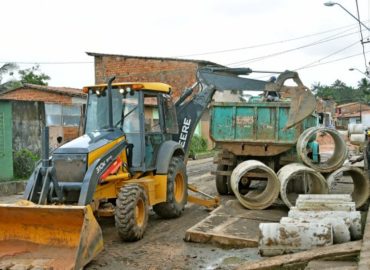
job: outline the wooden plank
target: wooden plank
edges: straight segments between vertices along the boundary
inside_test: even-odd
[[[356,241],[324,247],[317,248],[315,249],[292,254],[277,256],[269,258],[254,262],[249,262],[244,264],[237,268],[241,270],[250,270],[277,269],[281,269],[282,267],[295,266],[301,265],[302,266],[306,265],[309,261],[313,260],[317,260],[328,259],[334,260],[338,258],[349,257],[358,255],[361,249],[362,241]]]
[[[330,261],[316,260],[308,263],[307,267],[304,269],[307,270],[327,269],[344,270],[357,270],[357,262],[353,261]]]
[[[360,253],[358,265],[359,265],[358,269],[361,270],[369,269],[370,261],[370,207],[369,207],[367,215],[366,220],[363,237],[363,242]]]

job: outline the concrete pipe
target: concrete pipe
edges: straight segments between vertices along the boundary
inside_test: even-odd
[[[352,202],[352,198],[351,195],[347,194],[324,194],[326,195],[318,194],[303,194],[298,196],[297,202],[310,201],[318,201],[320,200],[326,202],[336,201],[347,202]]]
[[[355,203],[357,209],[365,204],[369,196],[369,181],[368,177],[360,168],[348,166],[344,166],[330,174],[327,178],[327,183],[329,187],[329,193],[335,193],[336,187],[338,184],[338,179],[342,179],[344,177],[337,177],[344,174],[349,175],[352,179],[353,186],[353,190],[351,194],[352,198]]]
[[[312,210],[313,211],[356,211],[356,207],[355,202],[352,201],[352,196],[348,194],[335,194],[313,195],[300,195],[299,196],[296,202],[296,209],[301,210],[308,211]]]
[[[348,132],[350,135],[355,134],[364,134],[365,130],[365,126],[362,124],[349,124],[348,127]]]
[[[342,219],[330,218],[317,219],[309,218],[311,219],[302,218],[298,218],[282,217],[280,221],[280,224],[301,224],[320,223],[332,226],[333,232],[333,242],[334,244],[345,243],[351,241],[350,230],[349,232],[349,227]]]
[[[365,144],[366,139],[366,135],[364,134],[351,134],[350,137],[350,143],[354,145],[361,145]]]
[[[348,130],[337,130],[340,135],[345,139],[343,140],[348,140],[349,134]]]
[[[310,167],[319,172],[329,173],[334,171],[342,166],[347,157],[348,150],[345,142],[341,135],[334,129],[317,127],[313,127],[306,130],[302,133],[298,139],[296,147],[298,155],[305,164]],[[315,162],[308,156],[309,152],[308,144],[319,132],[329,134],[332,138],[334,142],[334,151],[328,159],[324,161],[322,157],[320,162]]]
[[[259,226],[260,233],[259,244],[259,251],[262,256],[273,256],[303,251],[318,247],[332,245],[333,241],[332,226],[327,224],[317,223],[295,223],[291,224],[269,223],[261,223]]]
[[[316,219],[320,220],[326,218],[341,220],[343,220],[345,224],[349,227],[350,234],[352,240],[358,240],[362,238],[361,213],[358,211],[300,211],[295,209],[288,212],[288,217],[295,218],[295,219],[299,218],[303,218],[308,220],[312,219]]]
[[[280,188],[280,183],[274,171],[263,163],[259,161],[253,160],[249,160],[241,163],[233,170],[231,177],[231,187],[235,195],[241,204],[245,207],[249,209],[264,209],[272,205],[278,197]],[[249,192],[243,196],[239,190],[239,183],[243,177],[243,176],[252,171],[261,171],[268,176],[264,189],[259,192],[253,191]]]
[[[318,172],[314,170],[299,163],[292,163],[283,167],[278,171],[277,175],[279,179],[280,183],[280,197],[289,208],[295,205],[296,198],[298,197],[293,194],[328,194],[328,187],[325,178]]]

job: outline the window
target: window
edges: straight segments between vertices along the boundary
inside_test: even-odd
[[[160,121],[158,105],[158,100],[157,96],[149,95],[145,94],[144,97],[144,103],[145,123],[145,132],[161,132]]]
[[[174,104],[170,95],[163,95],[164,113],[165,122],[166,132],[172,134],[177,134],[178,132],[178,125],[176,111]]]
[[[71,105],[51,104],[45,104],[46,124],[48,126],[79,126],[80,124],[81,110],[81,105]]]

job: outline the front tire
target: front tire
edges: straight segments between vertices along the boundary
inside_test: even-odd
[[[179,157],[173,157],[170,162],[168,171],[167,180],[167,201],[154,205],[153,208],[156,214],[163,218],[175,218],[181,216],[187,202],[188,193],[187,192],[187,179],[186,168],[183,160]]]
[[[142,239],[148,222],[148,202],[147,195],[143,187],[137,184],[129,184],[122,187],[119,193],[116,201],[115,220],[115,225],[122,240],[131,242],[136,241]]]

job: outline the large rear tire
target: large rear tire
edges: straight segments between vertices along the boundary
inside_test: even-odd
[[[216,175],[216,180],[215,178],[216,183],[216,187],[217,191],[220,195],[228,195],[229,193],[228,185],[227,180],[227,176],[221,175]],[[226,165],[218,165],[217,167],[217,171],[224,171],[228,169],[228,166]]]
[[[129,184],[122,187],[119,193],[116,201],[115,220],[115,225],[122,240],[131,242],[139,240],[143,237],[145,230],[147,226],[148,218],[148,202],[147,195],[143,187],[137,184]]]
[[[167,184],[167,201],[154,205],[153,208],[156,214],[163,218],[175,218],[181,216],[187,202],[187,195],[188,197],[187,188],[187,179],[186,168],[183,160],[179,157],[173,157],[170,162],[168,171]]]

